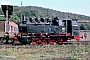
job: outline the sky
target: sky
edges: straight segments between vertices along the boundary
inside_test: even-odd
[[[21,6],[21,1],[22,1],[22,6],[37,6],[51,9],[63,12],[68,12],[73,13],[80,14],[88,16],[90,16],[90,0],[5,0],[0,0],[0,5],[3,5],[1,4],[6,5],[4,4],[8,5],[6,4],[10,5],[14,5]]]

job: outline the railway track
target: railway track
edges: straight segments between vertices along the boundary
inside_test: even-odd
[[[67,43],[65,44],[78,44],[79,45],[80,44],[85,45],[89,45],[90,43],[90,41],[70,41]]]
[[[47,47],[53,47],[51,46],[59,47],[63,45],[57,45],[59,44],[52,45],[48,44],[44,45],[39,44],[33,45],[28,45],[30,44],[23,45],[17,44],[13,46],[12,44],[0,44],[0,48],[18,48],[16,49],[22,48],[26,48],[24,49],[30,48],[34,48],[41,47],[39,48],[44,47],[44,48]],[[74,41],[69,41],[69,42],[62,44],[68,46],[72,46],[72,44],[81,45],[90,45],[90,41],[78,41],[80,42]]]

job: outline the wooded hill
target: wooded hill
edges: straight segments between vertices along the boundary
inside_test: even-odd
[[[21,13],[23,14],[21,15],[24,15],[29,18],[33,17],[34,18],[47,17],[53,18],[57,16],[59,16],[65,18],[69,18],[81,20],[90,20],[90,17],[88,16],[77,14],[66,12],[62,12],[51,9],[47,8],[40,7],[34,6],[24,6],[22,7],[22,11],[21,11],[21,7],[17,6],[14,6],[14,10],[13,8],[14,12],[13,10],[13,16],[11,16],[10,20],[11,20],[17,23],[18,22],[20,21]],[[0,7],[0,15],[3,15],[2,9]],[[0,20],[5,19],[4,17],[0,17]]]
[[[66,18],[66,17],[69,18],[77,19],[82,20],[90,20],[90,17],[83,15],[76,14],[67,12],[62,12],[51,9],[47,8],[40,7],[32,6],[23,6],[22,9],[22,15],[24,15],[30,18],[31,17],[35,17],[33,18],[38,17],[47,17],[48,14],[48,17],[54,18],[52,17],[60,16]],[[19,17],[20,19],[21,15],[21,7],[17,6],[14,6],[14,14],[18,16],[16,17]],[[0,15],[3,15],[2,9],[0,7]]]

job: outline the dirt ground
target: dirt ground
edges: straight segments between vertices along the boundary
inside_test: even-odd
[[[38,59],[41,60],[74,60],[70,58],[47,58],[45,59]],[[23,59],[19,59],[15,58],[5,57],[1,56],[0,59],[1,60],[25,60]],[[31,58],[30,60],[32,60]],[[27,60],[28,60],[28,59],[27,58]]]

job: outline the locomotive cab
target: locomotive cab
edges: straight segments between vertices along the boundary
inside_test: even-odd
[[[70,19],[66,19],[68,20],[63,20],[62,22],[64,27],[65,26],[67,29],[67,31],[65,32],[70,33],[71,36],[72,32],[72,23]]]
[[[61,31],[62,33],[64,29],[64,32],[70,33],[71,36],[72,34],[72,19],[59,19],[58,22],[59,27],[60,26],[62,31]]]

